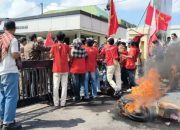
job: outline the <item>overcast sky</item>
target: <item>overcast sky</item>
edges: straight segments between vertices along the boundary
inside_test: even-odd
[[[41,10],[40,7],[40,3],[43,2],[44,4],[44,11],[55,10],[59,9],[72,7],[77,6],[97,5],[101,8],[104,9],[108,0],[0,0],[0,18],[9,17],[18,17],[34,15],[40,14]],[[139,22],[150,0],[114,0],[116,6],[116,10],[119,18],[126,20],[129,22],[137,25]],[[173,18],[171,24],[174,25],[180,25],[180,0],[173,0],[173,11],[172,16]],[[142,23],[140,24],[143,24],[143,20]]]

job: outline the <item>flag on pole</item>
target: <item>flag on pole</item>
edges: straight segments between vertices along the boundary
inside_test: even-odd
[[[110,0],[110,13],[109,18],[110,16],[109,21],[109,26],[108,33],[108,37],[114,34],[116,34],[119,24],[118,26],[118,19],[116,13],[115,6],[113,0]]]
[[[44,45],[47,47],[52,47],[54,44],[54,42],[52,38],[52,33],[50,32],[48,32]]]
[[[151,24],[150,30],[150,36],[148,44],[148,53],[150,57],[152,53],[151,50],[152,42],[156,40],[157,40],[157,38],[156,34],[158,31],[156,19],[157,19],[156,16],[157,18],[156,11],[156,10],[153,6],[153,13],[151,21],[151,22],[150,26]]]
[[[159,11],[160,10],[156,10],[156,18],[158,30],[168,31],[167,30],[168,26],[171,19],[171,16],[168,15]]]
[[[149,4],[148,6],[145,22],[148,25],[150,25],[150,36],[148,44],[148,51],[149,55],[151,55],[151,51],[150,49],[153,41],[159,40],[158,39],[156,35],[158,31],[159,32],[161,30],[166,31],[168,27],[169,23],[171,19],[171,16],[170,16],[166,14],[161,12],[154,7]]]

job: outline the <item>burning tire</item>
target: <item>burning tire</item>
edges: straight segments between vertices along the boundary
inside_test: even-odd
[[[130,99],[126,96],[124,96],[120,99],[119,104],[120,112],[125,116],[134,121],[142,122],[146,122],[152,120],[154,116],[153,115],[151,111],[153,110],[151,108],[143,107],[139,108],[139,110],[137,111],[132,111],[130,110],[129,112],[128,106],[132,106],[133,102],[134,101]]]

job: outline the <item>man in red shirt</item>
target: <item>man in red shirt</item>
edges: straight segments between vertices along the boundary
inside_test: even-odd
[[[61,105],[62,107],[65,106],[67,94],[68,75],[69,70],[68,59],[70,53],[70,49],[68,45],[63,44],[63,41],[65,37],[65,34],[61,32],[59,32],[56,37],[57,37],[58,43],[54,45],[51,49],[50,53],[50,57],[53,58],[53,96],[54,106],[58,107],[59,105],[59,86],[61,81],[62,90],[61,95]]]
[[[96,79],[96,68],[97,64],[96,62],[98,54],[97,50],[93,47],[94,40],[92,38],[88,38],[86,42],[87,42],[87,47],[85,49],[87,53],[88,56],[86,60],[86,71],[87,71],[85,75],[85,99],[89,99],[88,89],[89,79],[91,79],[92,87],[92,95],[94,99],[97,95]]]
[[[139,49],[136,47],[134,42],[132,40],[129,44],[130,48],[129,49],[128,55],[126,56],[124,54],[125,59],[126,57],[126,62],[125,67],[126,68],[129,80],[129,84],[131,86],[129,87],[136,86],[135,79],[136,64],[137,59],[139,54]]]
[[[101,54],[101,55],[105,55],[106,59],[107,69],[107,79],[109,83],[113,88],[115,91],[114,95],[120,95],[121,93],[121,81],[120,66],[118,60],[119,56],[118,58],[118,48],[115,44],[114,46],[114,38],[109,37],[107,41],[107,45],[102,49]],[[113,75],[115,75],[116,84],[115,81],[113,79]]]
[[[119,47],[120,58],[121,72],[121,79],[123,82],[123,87],[125,87],[121,89],[125,89],[123,90],[128,89],[129,85],[128,79],[127,78],[127,74],[125,66],[126,64],[126,57],[125,59],[124,55],[127,56],[128,54],[126,43],[122,42],[118,47]]]

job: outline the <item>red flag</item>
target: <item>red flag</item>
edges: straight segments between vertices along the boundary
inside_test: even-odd
[[[44,43],[46,47],[50,47],[54,45],[54,40],[53,42],[51,35],[52,37],[52,33],[50,31],[47,35],[45,43]]]
[[[113,0],[110,0],[110,13],[109,24],[108,37],[116,33],[119,25],[118,26],[118,21],[116,13],[115,6]]]
[[[171,19],[171,16],[168,15],[157,10],[156,11],[156,18],[157,26],[158,30],[161,30],[166,31],[168,27],[169,23]]]
[[[136,35],[132,40],[132,41],[137,42],[139,43],[141,39],[141,38],[145,35],[140,33]]]
[[[154,10],[155,8],[149,4],[147,10],[145,22],[147,25],[151,25],[153,17]]]

